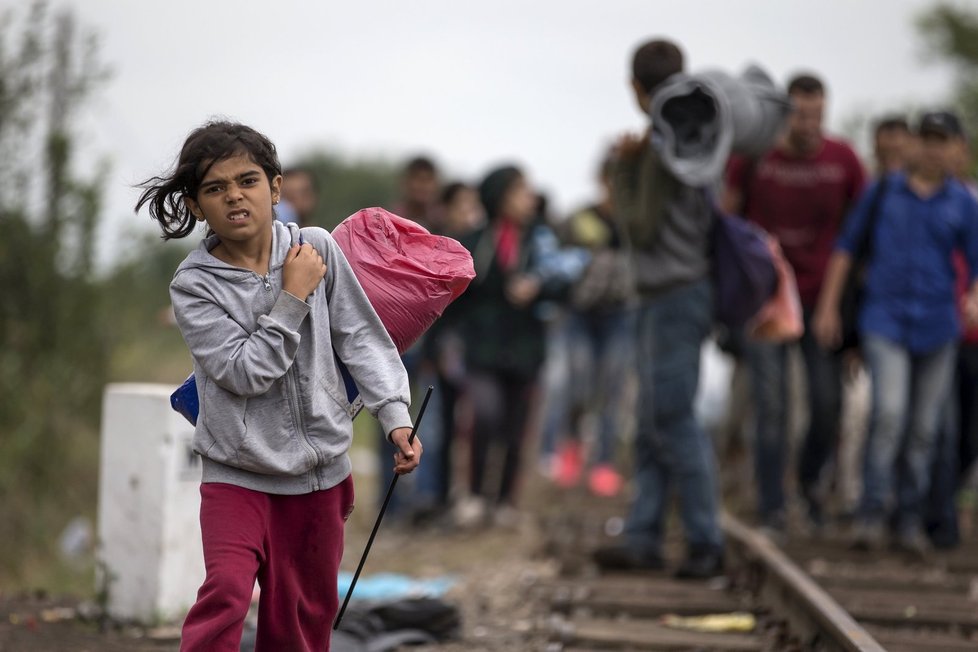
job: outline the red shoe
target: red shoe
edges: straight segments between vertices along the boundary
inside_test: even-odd
[[[554,478],[554,482],[561,488],[568,489],[577,485],[580,481],[583,464],[583,460],[581,446],[578,442],[569,442],[561,446],[557,454],[556,467]]]
[[[621,475],[609,464],[600,464],[593,468],[589,474],[588,483],[589,488],[592,493],[598,496],[605,497],[614,497],[621,491],[623,483]]]

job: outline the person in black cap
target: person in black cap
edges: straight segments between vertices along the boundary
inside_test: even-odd
[[[948,141],[954,138],[963,136],[963,129],[960,120],[954,113],[947,111],[936,111],[922,114],[917,131],[918,136],[922,138],[935,137],[943,141]],[[948,153],[942,151],[941,156],[946,160]]]
[[[872,419],[864,454],[864,478],[853,543],[859,549],[879,549],[884,543],[888,513],[896,495],[900,498],[894,519],[896,546],[916,555],[926,554],[929,544],[923,530],[923,502],[929,488],[929,471],[940,420],[950,386],[962,323],[978,323],[978,204],[965,187],[947,173],[954,139],[963,134],[959,119],[949,112],[933,112],[922,115],[916,130],[921,143],[920,153],[907,171],[888,175],[874,224],[869,218],[877,184],[870,185],[847,220],[832,257],[814,323],[815,336],[826,346],[835,346],[841,338],[840,295],[855,254],[866,237],[870,245],[864,294],[859,316],[862,353],[868,365],[872,382]],[[955,294],[955,272],[951,261],[954,250],[962,251],[969,265],[968,288],[962,302],[963,320]],[[896,474],[893,467],[902,448],[904,472]]]
[[[948,549],[957,546],[962,535],[958,520],[958,491],[969,487],[974,462],[978,455],[978,328],[969,328],[963,334],[957,357],[955,374],[947,411],[938,436],[937,449],[931,471],[932,481],[926,511],[925,526],[934,547]],[[951,138],[952,150],[949,172],[978,199],[978,188],[972,175],[972,157],[967,135],[962,132],[959,136]],[[953,261],[957,277],[957,292],[960,300],[967,294],[967,284],[970,273],[967,261],[960,251],[955,251]]]

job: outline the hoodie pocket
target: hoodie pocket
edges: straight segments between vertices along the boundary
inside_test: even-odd
[[[320,384],[332,400],[334,404],[340,408],[343,414],[346,419],[352,419],[356,414],[355,409],[356,398],[353,405],[347,398],[347,393],[344,381],[338,373],[326,373],[320,379]]]
[[[213,444],[203,452],[207,457],[223,464],[257,473],[277,475],[296,475],[309,470],[315,463],[314,455],[299,443],[292,423],[287,398],[278,383],[262,396],[246,398],[225,390],[209,379],[205,384],[203,412],[205,428]]]

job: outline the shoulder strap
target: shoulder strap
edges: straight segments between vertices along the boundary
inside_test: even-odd
[[[884,175],[879,180],[870,201],[867,211],[867,218],[862,231],[859,235],[858,244],[856,248],[856,258],[860,260],[864,260],[869,257],[872,250],[873,235],[880,216],[883,199],[887,191],[889,183],[889,175]]]

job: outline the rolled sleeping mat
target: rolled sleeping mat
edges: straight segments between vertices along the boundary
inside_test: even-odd
[[[695,75],[677,74],[670,78],[654,95],[650,110],[652,125],[652,144],[666,167],[684,184],[699,187],[712,185],[720,182],[728,158],[732,153],[755,157],[760,155],[771,147],[782,128],[790,109],[790,99],[761,68],[751,65],[737,77],[718,70],[706,71]]]

